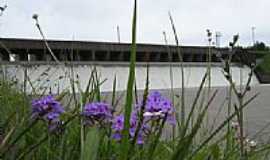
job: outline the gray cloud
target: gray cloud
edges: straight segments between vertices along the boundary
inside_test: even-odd
[[[240,33],[240,44],[245,45],[251,44],[251,27],[256,25],[256,40],[263,41],[270,45],[270,24],[268,21],[270,14],[268,10],[270,7],[270,0],[259,0],[255,1],[251,0],[191,0],[140,0],[138,7],[138,41],[150,43],[163,43],[162,31],[166,31],[168,36],[169,42],[173,44],[173,38],[168,16],[168,10],[172,13],[182,45],[206,45],[205,29],[210,28],[213,32],[218,31],[222,32],[222,44],[227,45],[233,34]],[[132,1],[122,0],[79,0],[75,1],[67,0],[30,0],[26,1],[18,0],[6,0],[8,7],[0,22],[0,32],[3,37],[21,37],[40,38],[39,34],[34,25],[34,22],[31,17],[33,13],[39,14],[40,21],[43,29],[48,39],[72,39],[73,35],[78,40],[105,41],[117,41],[116,26],[120,26],[122,42],[130,42],[131,37]]]

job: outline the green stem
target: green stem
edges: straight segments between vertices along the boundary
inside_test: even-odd
[[[122,160],[127,160],[129,156],[128,154],[129,152],[129,130],[130,124],[129,122],[131,114],[132,109],[133,95],[133,90],[135,78],[135,73],[136,53],[136,32],[137,12],[137,0],[134,0],[134,10],[133,14],[132,31],[132,40],[131,51],[130,60],[129,75],[127,87],[127,91],[125,108],[124,121],[124,129],[122,134],[123,136],[121,144],[121,151],[119,159]]]
[[[31,123],[30,124],[30,125],[26,128],[14,139],[3,153],[4,153],[10,150],[11,147],[15,144],[29,131],[37,122],[37,120],[36,120]]]

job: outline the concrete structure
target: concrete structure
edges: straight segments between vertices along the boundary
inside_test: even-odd
[[[97,42],[77,41],[64,41],[48,40],[49,45],[55,54],[57,58],[61,61],[98,61],[121,62],[128,62],[130,55],[130,44],[126,43]],[[16,55],[16,61],[51,61],[52,58],[46,47],[44,42],[42,40],[28,39],[20,39],[4,38],[0,38],[0,40],[3,44],[0,48],[0,53],[2,56],[2,60],[9,61],[9,54],[11,53]],[[178,62],[179,58],[177,52],[177,47],[175,46],[156,45],[150,44],[137,44],[137,62],[168,62],[171,55],[173,62]],[[180,48],[184,63],[185,62],[206,62],[207,58],[208,51],[209,47],[195,46],[182,46]],[[230,54],[229,50],[225,48],[219,49],[212,47],[211,50],[212,56],[211,58],[213,62],[219,62],[219,58],[217,56],[218,51],[223,58]],[[237,61],[237,57],[233,55],[233,61],[236,62]],[[10,51],[10,53],[6,51],[7,47]]]
[[[70,78],[76,79],[80,84],[81,88],[85,88],[89,79],[91,71],[96,68],[99,73],[100,81],[105,81],[101,88],[102,91],[111,91],[114,77],[117,76],[117,90],[125,90],[128,77],[128,72],[130,52],[130,44],[122,43],[93,42],[75,41],[48,41],[50,47],[53,51],[60,63],[55,62],[42,40],[24,39],[13,39],[1,38],[0,54],[2,58],[1,65],[2,75],[19,82],[18,84],[25,86],[28,92],[32,92],[34,88],[40,92],[44,90],[55,92],[70,88]],[[150,89],[166,89],[171,87],[170,70],[172,66],[173,80],[173,88],[181,88],[180,59],[178,55],[176,46],[170,46],[147,44],[137,44],[137,51],[136,81],[138,89],[144,89],[146,74],[146,64],[149,63],[150,69]],[[223,67],[219,57],[226,58],[231,54],[233,63],[231,68],[234,81],[237,85],[244,84],[247,80],[250,70],[248,66],[256,60],[247,54],[239,54],[245,51],[240,51],[232,53],[226,48],[219,49],[215,48],[210,48],[212,61],[211,68],[212,86],[226,86],[228,84],[222,73]],[[185,87],[198,87],[206,70],[209,48],[198,46],[184,46],[180,48],[183,59],[185,82]],[[252,78],[252,85],[260,84],[255,75]],[[15,57],[11,62],[10,57],[11,55]]]
[[[80,88],[85,89],[90,78],[92,71],[95,67],[98,73],[99,81],[104,83],[100,86],[101,91],[107,92],[112,91],[114,78],[116,75],[117,81],[117,85],[116,87],[117,91],[122,91],[126,89],[128,79],[129,67],[129,63],[127,62],[116,63],[100,62],[96,63],[86,62],[73,63],[62,65],[55,63],[33,62],[35,63],[24,62],[19,63],[7,63],[1,67],[3,72],[7,74],[5,76],[15,81],[19,82],[21,89],[26,85],[23,81],[27,81],[27,90],[31,93],[34,87],[36,92],[42,93],[44,90],[56,93],[65,89],[70,89],[70,79],[73,79],[79,83]],[[167,89],[171,87],[170,70],[170,66],[171,64],[173,77],[173,88],[181,88],[181,69],[178,63],[168,64],[170,63],[158,63],[154,62],[150,64],[149,73],[150,89]],[[190,88],[199,86],[208,66],[204,63],[185,63],[184,65],[185,87]],[[236,85],[244,84],[247,82],[250,71],[248,67],[235,64],[231,65],[231,74]],[[211,86],[218,87],[229,85],[224,76],[222,71],[223,69],[221,63],[213,63],[211,70]],[[136,68],[136,83],[137,89],[142,90],[145,86],[147,71],[146,63],[142,62],[138,62]],[[252,86],[259,84],[257,77],[253,75],[251,83]],[[76,88],[78,88],[77,83],[76,84]]]

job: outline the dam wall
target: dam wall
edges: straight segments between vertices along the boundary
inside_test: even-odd
[[[92,72],[94,68],[97,70],[99,82],[102,82],[100,88],[102,92],[111,92],[113,89],[113,83],[115,76],[117,81],[116,86],[116,91],[122,91],[126,89],[128,79],[129,67],[129,63],[123,62],[122,63],[102,62],[91,63],[87,62],[83,63],[83,62],[64,64],[50,63],[46,62],[24,63],[6,63],[1,65],[1,76],[17,83],[21,89],[25,88],[28,93],[34,92],[39,93],[56,93],[65,90],[71,90],[71,83],[74,82],[76,90],[86,88]],[[182,88],[181,68],[179,63],[149,63],[149,85],[150,89],[167,89],[171,88],[171,82],[173,82],[172,88]],[[188,88],[199,87],[203,77],[207,69],[207,63],[183,63],[185,86]],[[223,74],[223,69],[221,63],[212,63],[211,68],[211,87],[228,86],[228,83]],[[233,80],[236,85],[243,85],[247,82],[250,71],[250,68],[242,65],[232,64],[231,69]],[[136,86],[138,90],[144,89],[147,75],[147,63],[136,63]],[[251,78],[251,85],[257,85],[260,83],[255,75]],[[170,75],[170,66],[172,70],[172,79]]]

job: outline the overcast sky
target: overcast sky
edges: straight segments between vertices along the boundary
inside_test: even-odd
[[[206,29],[211,29],[214,33],[218,31],[222,33],[221,41],[223,46],[226,46],[233,35],[239,33],[240,37],[240,45],[252,45],[251,27],[256,26],[255,39],[270,44],[270,0],[138,0],[138,28],[137,41],[143,43],[164,43],[162,32],[166,31],[168,39],[170,43],[174,42],[168,15],[170,10],[174,19],[181,44],[186,45],[206,45]],[[8,6],[4,14],[0,19],[0,29],[1,37],[40,38],[38,31],[35,27],[32,15],[36,12],[39,16],[40,24],[48,39],[73,39],[77,40],[100,41],[117,41],[117,25],[120,25],[121,39],[122,42],[130,42],[131,38],[131,25],[133,0],[1,0],[1,5],[7,4]]]

